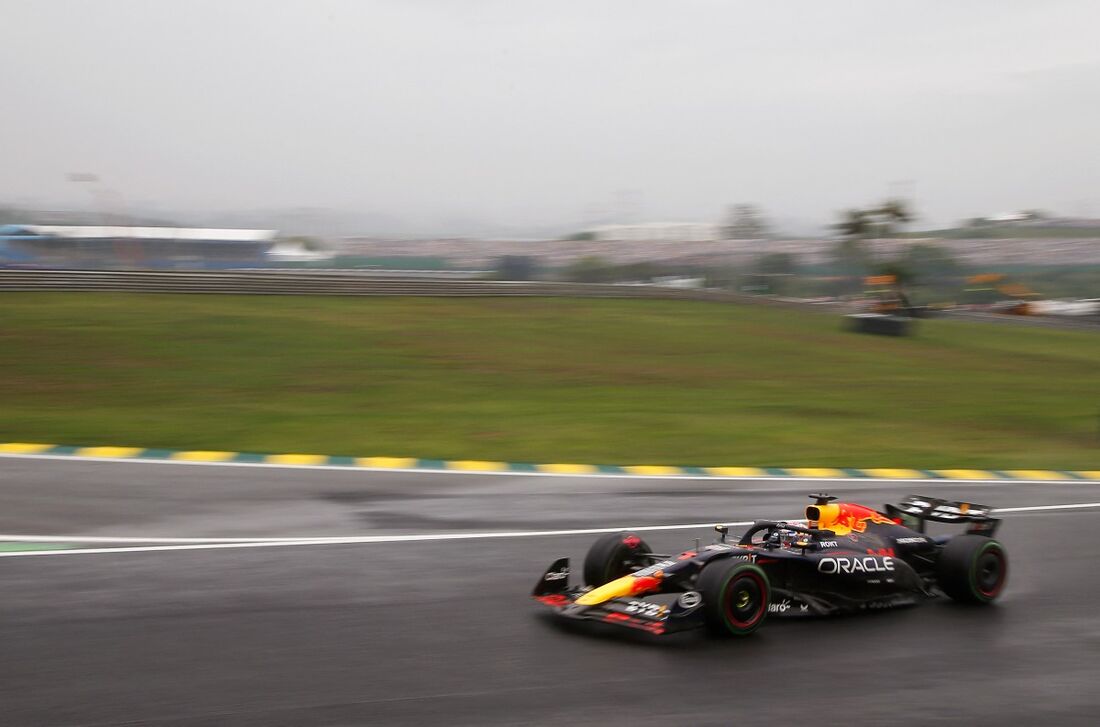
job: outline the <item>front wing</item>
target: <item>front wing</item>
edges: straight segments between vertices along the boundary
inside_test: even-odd
[[[694,629],[703,626],[702,598],[696,591],[681,593],[672,604],[661,603],[642,597],[627,597],[613,598],[596,605],[584,605],[576,603],[577,598],[592,589],[569,585],[569,562],[567,557],[554,562],[539,581],[532,594],[533,599],[552,609],[560,616],[573,620],[599,622],[639,630],[658,635]]]

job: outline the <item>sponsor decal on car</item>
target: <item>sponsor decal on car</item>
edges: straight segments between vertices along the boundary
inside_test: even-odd
[[[656,573],[676,564],[677,560],[663,560],[633,573],[634,576],[641,577],[650,576],[656,574]]]
[[[564,568],[559,571],[553,571],[547,572],[544,576],[544,581],[552,581],[567,580],[570,574],[570,570],[568,568]]]
[[[769,613],[784,614],[797,608],[799,613],[806,613],[809,609],[809,604],[797,601],[793,601],[789,598],[785,598],[780,601],[770,603],[768,609]]]
[[[928,539],[924,537],[905,537],[901,538],[897,538],[896,541],[897,544],[924,544],[928,542]]]
[[[819,541],[818,545],[820,549],[830,549],[839,547],[838,542],[834,540],[830,541]]]
[[[822,558],[818,563],[817,570],[823,574],[889,572],[895,571],[894,558],[887,556],[882,557],[876,556],[867,556],[863,557],[830,557]]]
[[[644,601],[634,600],[629,602],[625,608],[625,612],[652,618],[658,618],[664,614],[666,607],[660,604]]]

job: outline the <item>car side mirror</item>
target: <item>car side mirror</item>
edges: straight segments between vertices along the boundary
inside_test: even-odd
[[[728,526],[722,524],[718,524],[714,526],[714,530],[720,534],[720,541],[724,544],[726,541],[726,537],[728,534],[729,529]]]

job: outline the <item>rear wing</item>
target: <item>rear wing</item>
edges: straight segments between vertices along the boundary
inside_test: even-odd
[[[966,502],[945,500],[921,495],[910,495],[896,505],[887,504],[885,508],[888,516],[900,520],[903,525],[923,533],[927,522],[954,523],[968,523],[967,533],[993,537],[1001,519],[991,517],[993,509],[989,506]]]

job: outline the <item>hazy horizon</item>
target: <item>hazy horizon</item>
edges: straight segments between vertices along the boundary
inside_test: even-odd
[[[1091,137],[1100,120],[1100,52],[1092,37],[1100,19],[1100,5],[1088,2],[847,3],[643,2],[368,1],[360,2],[0,2],[8,33],[0,50],[0,89],[8,107],[0,119],[7,151],[0,175],[0,203],[92,208],[89,186],[68,180],[71,173],[96,174],[116,205],[145,213],[243,214],[265,210],[328,210],[374,223],[380,233],[562,230],[605,221],[717,221],[731,203],[754,202],[783,230],[801,234],[829,223],[839,210],[899,195],[913,198],[921,228],[943,227],[964,218],[1025,208],[1100,216],[1100,154]]]

